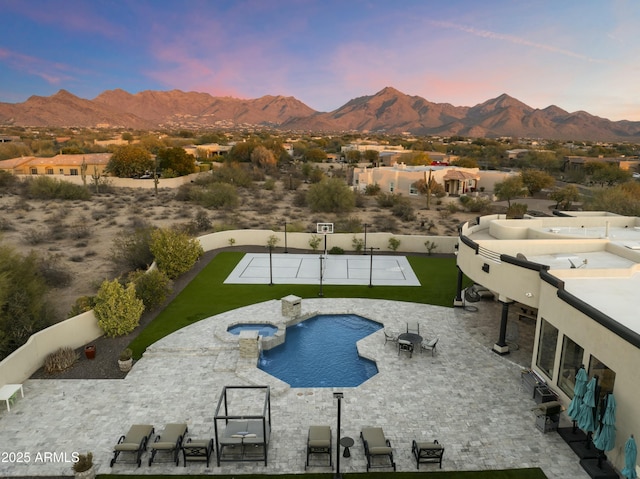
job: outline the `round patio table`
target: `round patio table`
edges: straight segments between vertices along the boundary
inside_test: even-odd
[[[348,449],[354,445],[354,439],[350,437],[344,437],[340,439],[340,444],[345,448],[344,450],[343,457],[347,458],[351,456],[350,453],[350,449]]]
[[[411,342],[414,346],[414,350],[417,349],[419,350],[420,347],[423,339],[421,335],[414,333],[403,333],[398,336],[398,340],[402,340]]]

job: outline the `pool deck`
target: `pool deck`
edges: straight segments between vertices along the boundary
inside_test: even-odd
[[[4,453],[30,452],[29,462],[0,462],[0,477],[23,476],[71,475],[70,463],[64,463],[61,454],[92,451],[98,474],[191,474],[304,473],[306,437],[309,425],[330,424],[335,435],[337,407],[332,388],[293,389],[255,367],[255,361],[239,358],[238,337],[226,332],[227,325],[240,322],[285,322],[279,301],[268,301],[208,318],[176,332],[152,345],[124,380],[27,380],[24,384],[24,398],[18,398],[9,412],[0,411],[0,441]],[[443,471],[541,467],[549,479],[580,479],[589,477],[580,467],[577,456],[556,433],[543,434],[535,428],[534,401],[521,387],[521,370],[530,363],[534,323],[510,319],[507,335],[514,352],[502,357],[489,350],[497,338],[500,304],[490,301],[475,303],[479,311],[382,300],[302,299],[302,313],[350,313],[362,315],[401,332],[408,320],[418,320],[423,337],[440,337],[436,356],[426,352],[399,356],[394,343],[385,343],[382,330],[358,342],[359,353],[376,361],[380,373],[357,388],[342,388],[342,435],[356,439],[349,458],[340,457],[340,472],[364,472],[366,464],[359,432],[365,426],[381,426],[391,442],[398,471],[416,471],[416,466],[411,454],[411,440],[437,440],[445,446]],[[118,462],[110,469],[113,446],[132,424],[153,424],[159,434],[167,423],[187,422],[191,438],[210,438],[214,436],[213,414],[220,394],[224,385],[267,385],[271,386],[272,429],[268,464],[228,462],[217,468],[214,456],[208,469],[204,463],[190,463],[186,468],[168,463],[147,464],[149,453],[144,454],[142,467]],[[58,452],[57,460],[37,461],[44,452]],[[257,404],[233,404],[253,414]],[[437,465],[423,464],[420,471],[437,470]],[[310,467],[309,472],[329,472],[327,467]]]

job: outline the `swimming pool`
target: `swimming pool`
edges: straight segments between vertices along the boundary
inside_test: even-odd
[[[285,342],[275,348],[261,352],[258,368],[280,379],[295,388],[302,387],[356,387],[379,372],[375,362],[359,356],[355,342],[383,328],[381,324],[357,315],[348,314],[346,315],[318,315],[287,328]]]
[[[278,331],[278,327],[274,325],[265,323],[254,324],[248,323],[243,323],[230,326],[227,328],[227,332],[235,335],[239,335],[241,331],[245,331],[249,330],[254,331],[258,331],[258,335],[263,336],[273,336]]]

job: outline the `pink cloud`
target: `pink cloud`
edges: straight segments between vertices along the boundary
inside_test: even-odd
[[[23,54],[5,49],[0,47],[0,59],[8,64],[10,68],[41,78],[50,84],[57,85],[65,81],[74,80],[73,73],[78,73],[78,70],[68,65],[58,62],[52,62],[44,59]]]

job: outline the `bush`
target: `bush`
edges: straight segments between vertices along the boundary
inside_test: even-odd
[[[522,218],[527,211],[528,207],[526,204],[514,203],[508,207],[506,215],[507,218]]]
[[[363,231],[362,221],[358,217],[352,216],[354,217],[342,218],[338,219],[335,223],[334,228],[335,233],[359,233]]]
[[[390,237],[388,241],[388,246],[392,251],[396,251],[400,245],[402,241],[394,237]]]
[[[377,184],[370,184],[366,185],[364,192],[366,196],[375,196],[379,194],[381,190],[381,189],[380,185],[376,183]]]
[[[213,183],[205,187],[192,186],[189,190],[188,199],[205,208],[221,209],[223,208],[232,209],[238,206],[239,200],[236,187],[230,184],[224,183]]]
[[[135,287],[132,283],[129,283],[126,288],[116,280],[111,281],[105,280],[102,284],[96,297],[96,304],[94,310],[95,315],[98,321],[98,325],[103,329],[106,337],[113,337],[125,335],[131,332],[138,326],[140,318],[144,310],[144,305],[143,301],[137,298]]]
[[[404,221],[415,221],[416,217],[414,210],[409,201],[403,200],[395,204],[392,208],[392,214],[397,217],[401,218]]]
[[[348,187],[344,181],[336,178],[324,179],[318,183],[311,185],[307,193],[306,198],[308,204],[311,210],[315,212],[339,213],[349,211],[355,206],[355,199],[353,191]]]
[[[72,274],[65,267],[61,265],[62,254],[50,254],[46,256],[39,258],[38,264],[39,268],[39,272],[48,287],[55,288],[63,288],[70,285],[73,279]]]
[[[36,178],[30,179],[28,184],[27,193],[30,198],[48,200],[52,199],[71,200],[87,200],[91,198],[91,194],[88,189],[80,185],[76,185],[69,182],[60,180],[46,176],[37,176]]]
[[[137,228],[132,232],[126,233],[114,239],[111,251],[111,259],[118,268],[128,271],[140,269],[146,269],[153,263],[153,255],[150,248],[151,240],[151,235],[154,228],[147,223],[143,223],[143,225]]]
[[[57,372],[63,371],[73,366],[73,365],[78,359],[78,355],[71,347],[63,347],[45,357],[44,367],[44,371],[49,374]]]
[[[392,207],[400,201],[401,197],[400,195],[392,193],[381,193],[377,195],[376,200],[379,206],[388,208]]]
[[[344,254],[344,249],[340,247],[336,246],[333,246],[328,252],[329,254],[336,255],[340,255]]]
[[[140,270],[130,273],[127,279],[135,285],[136,296],[144,302],[145,310],[149,311],[163,303],[172,291],[172,283],[165,273],[156,269],[154,269],[147,272]]]
[[[78,460],[74,463],[72,467],[75,473],[79,473],[88,471],[93,465],[93,456],[91,452],[86,453],[88,454],[78,454]]]
[[[364,247],[364,239],[358,238],[354,235],[352,239],[352,244],[354,251],[358,252],[362,252],[362,251]]]
[[[190,270],[199,258],[204,252],[198,240],[191,238],[184,233],[170,229],[159,229],[152,232],[150,248],[159,269],[164,272],[170,279],[174,279],[186,272]]]
[[[66,318],[70,318],[91,310],[95,307],[95,301],[96,301],[94,296],[84,296],[77,298],[75,303],[70,310]]]

